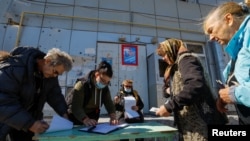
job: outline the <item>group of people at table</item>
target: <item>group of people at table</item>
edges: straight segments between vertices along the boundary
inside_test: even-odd
[[[144,122],[144,117],[142,111],[144,104],[139,94],[133,87],[133,80],[127,79],[122,82],[121,88],[115,97],[111,97],[109,85],[113,75],[112,67],[109,63],[104,61],[100,62],[96,69],[91,71],[85,76],[78,79],[70,93],[66,98],[62,95],[60,86],[57,77],[62,74],[71,70],[73,63],[72,57],[67,53],[56,48],[52,48],[46,53],[32,47],[16,47],[10,52],[0,51],[0,140],[5,141],[7,135],[14,141],[21,139],[27,141],[31,141],[34,134],[44,132],[49,128],[49,124],[42,121],[43,117],[43,107],[46,102],[55,110],[57,114],[72,121],[76,125],[92,126],[98,124],[101,106],[104,105],[110,117],[110,123],[115,125],[124,122],[131,123]],[[179,134],[179,140],[189,141],[190,140],[203,141],[207,140],[207,125],[211,124],[224,125],[228,123],[226,105],[230,104],[234,104],[239,117],[239,125],[248,125],[250,122],[250,94],[250,86],[249,67],[250,52],[249,5],[248,0],[244,3],[226,2],[214,9],[204,18],[203,27],[205,34],[209,35],[209,40],[217,42],[224,47],[231,59],[223,72],[225,83],[224,87],[218,90],[218,98],[214,98],[205,74],[206,73],[199,59],[192,52],[188,50],[183,41],[179,39],[171,38],[159,43],[155,52],[168,64],[164,76],[163,96],[169,100],[156,111],[156,115],[166,117],[173,114],[174,118]],[[124,111],[124,97],[133,96],[136,101],[136,105],[132,106],[131,109],[138,112],[139,117],[133,118],[128,118]]]

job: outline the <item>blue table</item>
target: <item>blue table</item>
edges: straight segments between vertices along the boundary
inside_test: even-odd
[[[148,122],[140,123],[135,123],[131,124],[127,127],[112,132],[108,134],[102,135],[104,134],[91,133],[79,131],[80,128],[84,128],[83,127],[74,127],[73,129],[69,130],[54,132],[50,133],[46,133],[34,136],[33,140],[46,141],[108,141],[124,139],[146,138],[159,138],[157,137],[166,138],[163,140],[172,141],[173,141],[178,130],[174,128],[163,124],[158,122],[146,121]]]

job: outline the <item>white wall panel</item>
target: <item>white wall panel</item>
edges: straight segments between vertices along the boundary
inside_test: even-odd
[[[22,25],[28,26],[37,27],[41,28],[43,21],[43,15],[35,14],[33,14],[25,13],[24,18]]]
[[[198,0],[200,4],[212,5],[213,6],[217,5],[217,0]]]
[[[206,5],[200,5],[200,7],[201,11],[200,9],[202,18],[206,17],[209,12],[214,8],[214,6]]]
[[[39,44],[42,50],[46,51],[54,47],[55,47],[67,52],[69,51],[70,42],[70,38],[71,32],[70,30],[66,30],[57,28],[42,28],[41,34],[40,37]]]
[[[78,78],[85,75],[95,68],[96,51],[96,47],[97,33],[95,32],[77,31],[73,31],[71,41],[69,53],[70,53],[74,60],[73,66],[72,70],[68,73],[67,86],[73,86],[77,78]]]
[[[73,7],[65,6],[60,6],[50,5],[46,7],[45,12],[45,13],[50,14],[56,14],[65,16],[66,17],[52,16],[45,16],[44,19],[43,23],[43,27],[54,27],[58,28],[71,29],[72,27],[72,21],[73,19],[66,16],[73,16]]]
[[[8,12],[10,6],[12,5],[13,1],[14,0],[1,0],[0,3],[0,23],[7,23],[9,13]]]
[[[109,33],[101,32],[103,33],[98,33],[98,37],[97,41],[101,41],[112,42],[119,42],[119,37],[125,37],[127,42],[130,42],[131,41],[130,36],[131,35],[123,34],[117,34]]]
[[[176,29],[179,29],[179,20],[176,18],[165,17],[161,16],[157,16],[156,19],[157,19],[156,23],[157,21],[157,33],[158,37],[173,38],[180,38],[180,31]]]
[[[40,32],[41,29],[36,27],[28,27],[24,26],[26,27],[22,27],[21,35],[19,41],[19,46],[30,46],[37,47],[40,45],[38,44]]]
[[[183,30],[188,30],[186,31],[187,33],[190,29],[190,31],[200,32],[202,35],[203,33],[201,26],[201,22],[200,21],[188,20],[181,19],[179,20],[180,28]]]
[[[151,39],[155,36],[145,36],[131,35],[131,39],[130,42],[136,44],[151,44]],[[138,37],[138,41],[136,41],[137,39]]]
[[[77,78],[78,78],[85,75],[95,68],[96,51],[96,47],[97,33],[95,32],[77,31],[73,31],[72,34],[70,48],[69,54],[70,53],[74,60],[73,66],[72,70],[68,73],[67,86],[73,86]]]
[[[3,24],[0,24],[0,34],[1,32],[0,37],[0,50],[4,50],[3,49],[4,38],[7,26]]]
[[[13,19],[15,21],[19,21],[20,19],[20,15],[21,17],[22,12],[34,12],[43,13],[45,4],[40,2],[25,1],[15,0],[14,0],[11,6],[9,7],[8,12],[8,17]]]
[[[158,37],[167,38],[179,38],[180,39],[181,38],[180,31],[174,30],[167,30],[161,29],[163,30],[158,30],[158,34],[157,32],[158,36]]]
[[[157,26],[162,27],[171,28],[175,29],[179,27],[179,19],[177,18],[170,17],[160,16],[156,16],[156,22]]]
[[[98,10],[96,9],[81,7],[76,7],[74,10],[74,16],[76,17],[80,17],[78,18],[74,18],[73,23],[73,30],[82,30],[97,31],[98,20],[87,20],[90,19],[98,19]],[[83,18],[85,19],[82,19]]]
[[[130,5],[131,9],[129,9],[133,12],[146,13],[151,14],[155,14],[154,0],[130,0]]]
[[[94,7],[98,7],[98,0],[75,0],[75,5],[78,6],[87,6]]]
[[[12,50],[15,46],[16,38],[18,27],[19,26],[7,26],[4,38],[3,45],[3,50],[9,51]]]
[[[181,38],[182,40],[186,40],[198,42],[200,41],[201,42],[206,42],[206,40],[204,39],[206,39],[204,34],[197,34],[193,33],[181,32]]]
[[[35,1],[44,3],[48,0],[37,0]]]
[[[217,5],[215,6],[217,6],[223,3],[230,1],[233,1],[231,0],[217,0]],[[244,0],[242,0],[242,1],[243,1]]]
[[[138,25],[132,25],[131,28],[131,34],[144,35],[156,36],[156,29],[155,16],[151,15],[139,14],[135,14],[134,12],[133,17],[133,23],[140,24]],[[151,26],[153,27],[148,27]]]
[[[71,38],[70,49],[69,53],[76,56],[94,56],[95,58],[96,53],[88,52],[89,51],[85,49],[93,48],[95,51],[97,38],[97,33],[95,32],[78,31],[73,31],[72,34]]]
[[[179,18],[188,19],[195,20],[199,20],[201,18],[201,14],[200,14],[201,12],[198,4],[190,3],[179,1],[178,0],[177,4],[179,16]]]
[[[168,16],[173,17],[178,17],[176,2],[176,0],[155,0],[155,7],[156,15]]]
[[[122,10],[129,11],[130,8],[129,7],[130,0],[100,0],[99,3],[100,1],[99,6],[100,8],[113,9]]]
[[[123,24],[119,22],[123,22],[128,23],[130,22],[130,15],[131,14],[122,12],[108,11],[100,11],[99,14],[99,18],[101,19],[108,20],[108,22],[99,22],[99,28],[97,28],[101,31],[107,32],[122,33],[130,34],[130,24]],[[114,22],[111,22],[112,21]]]
[[[74,4],[74,0],[46,0],[47,3],[51,3],[64,4],[68,4],[73,5]]]

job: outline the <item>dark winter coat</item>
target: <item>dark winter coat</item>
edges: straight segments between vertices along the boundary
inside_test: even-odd
[[[198,58],[191,54],[193,53],[185,52],[178,56],[178,57],[174,67],[171,71],[171,78],[170,82],[171,90],[171,95],[169,100],[165,104],[166,109],[170,112],[174,112],[174,116],[176,124],[177,124],[178,130],[183,136],[183,140],[189,140],[191,135],[193,140],[203,140],[207,138],[207,125],[218,124],[222,125],[227,123],[227,118],[225,114],[222,114],[217,110],[214,97],[207,81],[205,75],[202,65]]]
[[[45,54],[37,49],[30,47],[16,47],[11,53],[11,57],[5,60],[0,63],[0,134],[6,132],[8,128],[14,128],[18,130],[22,130],[26,131],[32,126],[35,121],[43,118],[43,114],[42,111],[46,101],[59,115],[64,115],[67,111],[67,106],[63,96],[59,85],[58,78],[44,78],[37,73],[37,69],[36,58],[44,58]],[[38,89],[41,89],[39,94]]]

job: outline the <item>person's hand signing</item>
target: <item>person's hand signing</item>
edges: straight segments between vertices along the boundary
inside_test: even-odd
[[[111,125],[115,125],[119,124],[119,120],[116,119],[116,114],[112,113],[111,115],[110,113],[110,123]]]
[[[49,127],[48,123],[47,123],[44,121],[37,120],[39,121],[35,121],[35,122],[29,129],[31,132],[36,133],[42,133],[46,131]]]
[[[97,121],[95,119],[91,119],[87,117],[83,119],[83,124],[86,126],[93,126],[97,125]]]

